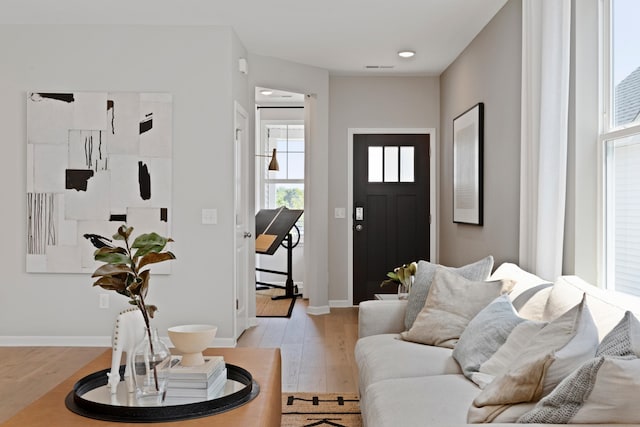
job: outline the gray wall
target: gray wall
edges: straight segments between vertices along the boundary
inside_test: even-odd
[[[497,265],[505,261],[518,262],[519,214],[520,128],[521,42],[522,14],[520,1],[510,0],[503,8],[441,76],[440,131],[441,140],[440,162],[440,241],[439,262],[447,265],[458,266],[492,254]],[[484,226],[453,224],[452,177],[452,127],[453,119],[478,102],[483,102],[485,107],[484,136]]]
[[[439,113],[440,91],[438,77],[342,77],[332,76],[330,80],[329,153],[329,236],[329,298],[335,306],[343,304],[348,299],[348,255],[347,236],[349,232],[347,219],[335,219],[333,213],[335,207],[348,207],[347,188],[349,166],[347,162],[348,128],[438,128],[440,118]],[[347,212],[347,217],[352,213]]]
[[[16,337],[18,343],[90,344],[108,343],[116,313],[127,306],[127,299],[110,291],[110,309],[98,309],[98,288],[92,288],[92,278],[83,274],[29,274],[25,273],[26,211],[26,94],[29,90],[167,92],[173,95],[173,174],[172,249],[177,256],[171,276],[152,276],[148,301],[160,307],[154,322],[164,336],[167,326],[189,323],[208,323],[218,325],[218,344],[233,344],[233,285],[228,272],[233,262],[233,181],[233,99],[237,99],[247,107],[246,78],[237,75],[237,57],[247,54],[229,27],[136,26],[98,26],[0,25],[0,50],[3,54],[0,70],[0,114],[2,118],[3,154],[0,158],[0,192],[3,202],[0,230],[4,240],[0,248],[2,279],[0,289],[0,337]],[[218,208],[218,225],[201,225],[201,210],[205,207]],[[217,167],[211,167],[212,160],[219,160]]]

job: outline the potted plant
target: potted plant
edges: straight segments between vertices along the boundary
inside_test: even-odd
[[[390,284],[394,284],[398,286],[398,294],[400,298],[406,297],[410,291],[417,268],[417,262],[413,262],[409,264],[403,264],[402,266],[394,268],[392,272],[387,272],[387,279],[382,282],[380,286],[385,286]]]
[[[129,302],[141,311],[144,321],[150,354],[155,354],[154,341],[158,339],[152,336],[150,321],[157,309],[156,305],[148,305],[145,301],[148,292],[150,275],[150,265],[177,258],[171,251],[163,251],[168,243],[174,241],[170,238],[163,237],[155,233],[141,234],[130,243],[133,228],[122,224],[113,236],[113,240],[94,234],[88,234],[84,236],[97,248],[94,254],[94,260],[105,263],[96,269],[92,276],[98,279],[92,284],[107,290],[112,290],[129,298]],[[154,384],[156,391],[161,391],[155,364],[153,370]],[[113,245],[114,241],[121,241],[123,246]]]

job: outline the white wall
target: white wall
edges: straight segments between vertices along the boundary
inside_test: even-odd
[[[329,209],[330,213],[329,228],[329,298],[334,305],[344,305],[348,299],[348,251],[347,238],[349,231],[347,218],[339,219],[334,218],[334,208],[340,207],[345,208],[349,205],[347,192],[348,172],[348,128],[438,128],[440,120],[439,110],[440,94],[438,77],[349,77],[331,76],[330,81],[330,118],[329,179]],[[348,218],[352,212],[346,212]]]
[[[209,323],[218,325],[218,344],[232,344],[233,306],[232,266],[233,262],[233,97],[249,102],[246,83],[232,75],[237,69],[234,56],[246,53],[229,27],[136,26],[25,26],[1,25],[0,30],[0,50],[3,54],[0,70],[0,126],[2,130],[3,154],[0,158],[0,186],[3,203],[1,229],[4,243],[0,247],[2,282],[0,286],[0,343],[106,344],[118,311],[127,305],[127,299],[110,291],[110,309],[98,309],[98,289],[91,288],[92,280],[88,275],[25,274],[26,197],[25,100],[27,90],[167,92],[173,94],[173,187],[172,236],[175,241],[172,248],[176,255],[171,276],[152,276],[148,301],[160,307],[154,322],[163,336],[169,326],[187,323]],[[201,225],[201,210],[205,207],[218,208],[218,225]],[[104,337],[96,341],[82,337]]]
[[[520,134],[521,48],[522,14],[520,1],[512,0],[506,4],[441,76],[441,145],[443,149],[440,153],[441,180],[440,189],[440,263],[456,266],[468,263],[492,254],[497,266],[506,261],[518,263],[519,213]],[[453,119],[479,102],[484,102],[484,225],[453,224],[452,219],[453,200],[452,195],[453,136],[452,127]]]
[[[316,99],[311,128],[312,136],[311,141],[306,141],[305,180],[305,274],[304,278],[305,294],[309,299],[308,313],[319,314],[328,312],[328,185],[327,181],[328,161],[328,129],[329,83],[328,71],[321,69],[274,58],[251,54],[249,58],[249,83],[252,90],[256,87],[265,87],[299,93],[315,95]]]

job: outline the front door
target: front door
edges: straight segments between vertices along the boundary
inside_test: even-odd
[[[392,293],[398,290],[392,286],[380,287],[380,283],[386,279],[387,272],[400,265],[420,260],[428,260],[430,243],[429,228],[429,134],[355,134],[353,140],[354,166],[353,186],[354,192],[353,208],[353,303],[357,304],[362,301],[373,299],[375,293]]]

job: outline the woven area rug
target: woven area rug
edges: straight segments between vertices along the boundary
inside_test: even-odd
[[[256,290],[256,317],[290,317],[295,303],[296,297],[276,300],[272,300],[272,296],[285,295],[285,290],[278,288],[268,288],[270,289]]]
[[[362,422],[358,395],[351,393],[282,393],[282,427],[313,427],[317,426],[348,427],[362,427]]]

